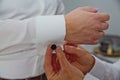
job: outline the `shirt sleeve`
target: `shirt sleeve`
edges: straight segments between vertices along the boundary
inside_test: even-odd
[[[61,15],[57,16],[51,16],[37,17],[36,20],[36,28],[37,42],[39,43],[43,43],[44,45],[48,45],[48,43],[51,44],[49,43],[54,43],[59,44],[63,43],[65,35],[65,25],[64,16],[59,16]]]
[[[23,44],[27,44],[31,43],[36,44],[44,44],[46,47],[48,44],[55,43],[62,43],[64,41],[65,33],[66,32],[65,29],[65,25],[64,16],[62,15],[56,16],[57,15],[53,16],[39,16],[34,18],[23,20],[10,20],[12,19],[6,20],[0,20],[0,38],[1,36],[0,42],[1,46],[0,44],[0,49],[1,53],[0,54],[5,54],[4,50],[12,47],[16,45],[18,45],[22,43]],[[25,48],[25,45],[22,47],[20,48]],[[26,48],[31,47],[27,45]],[[8,51],[7,49],[7,53],[9,53]],[[12,50],[14,50],[13,48]],[[10,49],[9,51],[11,51]],[[45,54],[44,52],[43,54]]]
[[[120,75],[119,77],[120,73],[120,60],[116,63],[118,64],[114,63],[116,64],[111,64],[100,60],[96,58],[96,60],[95,64],[93,68],[90,72],[90,74],[91,74],[101,80],[120,80]],[[118,69],[118,67],[119,67],[119,68]]]

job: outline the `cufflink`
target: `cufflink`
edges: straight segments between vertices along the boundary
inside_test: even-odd
[[[52,50],[55,50],[57,48],[56,44],[52,44],[51,47]]]

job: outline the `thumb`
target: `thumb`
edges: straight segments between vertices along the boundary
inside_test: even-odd
[[[90,12],[97,13],[98,12],[98,8],[96,8],[85,6],[87,7],[81,7],[82,10]]]
[[[60,67],[65,69],[68,68],[68,67],[70,64],[67,59],[66,60],[65,54],[62,50],[62,49],[59,45],[56,50],[57,57],[59,61],[60,65]]]

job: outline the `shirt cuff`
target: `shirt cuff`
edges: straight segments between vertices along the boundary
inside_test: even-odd
[[[96,59],[95,64],[91,71],[89,73],[98,78],[99,79],[103,80],[104,79],[105,69],[105,65],[101,62],[103,61],[98,60],[100,59],[94,58]]]
[[[36,30],[37,42],[42,44],[46,45],[54,43],[55,44],[59,44],[63,43],[65,36],[66,33],[65,20],[63,15],[55,15],[53,16],[42,16],[36,17]]]

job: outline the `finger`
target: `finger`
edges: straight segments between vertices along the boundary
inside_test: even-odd
[[[53,67],[52,69],[52,63],[51,65],[52,61],[52,51],[50,45],[47,47],[45,58],[44,64],[44,68],[46,73],[46,75],[50,75],[52,71]]]
[[[67,65],[71,65],[70,64],[67,60],[65,56],[65,53],[63,52],[61,47],[59,45],[56,50],[58,61],[59,59],[60,67],[65,69],[69,66]]]
[[[102,31],[97,31],[97,33],[96,31],[94,35],[93,33],[93,37],[92,35],[91,40],[95,41],[96,40],[97,40],[104,36],[106,34]]]
[[[98,31],[102,31],[108,29],[109,28],[109,24],[106,22],[97,22],[96,26],[93,28]]]
[[[78,44],[72,43],[73,42],[64,41],[64,43],[63,48],[65,45],[69,45],[73,46],[78,47]]]
[[[95,13],[98,12],[98,8],[95,8],[87,6],[85,7],[80,8],[85,11],[91,12]]]
[[[108,29],[109,25],[109,24],[105,22],[100,24],[103,26],[101,26],[102,30],[104,30]]]
[[[103,22],[106,21],[108,21],[110,18],[109,14],[105,13],[98,13],[97,15],[97,19]]]
[[[91,36],[90,41],[91,43],[92,41],[92,45],[97,44],[99,43],[99,39],[105,36],[105,33],[102,31],[98,31],[94,32],[93,36]]]
[[[77,55],[75,56],[80,57],[89,53],[88,51],[87,51],[83,48],[79,46],[80,47],[68,46],[70,45],[65,45],[65,52],[68,52],[66,53]]]

